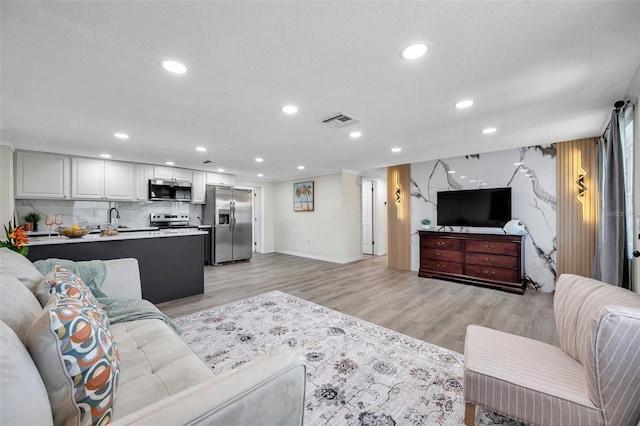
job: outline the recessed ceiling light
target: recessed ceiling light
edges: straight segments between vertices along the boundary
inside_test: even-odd
[[[518,170],[521,172],[528,173],[529,170],[525,168]]]
[[[478,181],[474,180],[469,180],[470,183],[475,183]]]
[[[217,171],[219,172],[223,172],[226,170],[222,168],[218,168]]]
[[[483,186],[487,185],[487,183],[482,183],[479,185]]]
[[[121,133],[117,132],[119,133],[114,133],[114,137],[119,138],[117,139],[122,139],[124,140],[129,139],[129,135],[124,133]]]
[[[521,162],[517,162],[512,164],[515,166],[519,166],[524,164]]]
[[[172,73],[177,74],[183,74],[187,72],[187,67],[183,64],[179,62],[172,60],[164,60],[161,64],[164,69]]]
[[[483,135],[484,134],[491,134],[496,132],[498,130],[495,128],[486,128],[482,130]]]
[[[358,138],[362,136],[362,133],[358,131],[353,131],[355,132],[352,132],[348,135],[352,138]]]
[[[195,149],[200,152],[206,152],[207,150],[207,148],[205,147],[196,147]]]
[[[102,157],[105,158],[111,158],[111,155],[109,154],[104,153],[99,155]]]
[[[399,147],[395,147],[391,149],[391,152],[396,153],[403,151],[401,150],[403,149]]]
[[[467,177],[465,176],[460,176],[460,179],[464,179]]]
[[[282,107],[282,111],[285,113],[290,114],[294,114],[298,112],[298,108],[296,106],[292,105],[286,105]]]
[[[175,163],[172,161],[168,161],[167,160],[166,165],[173,166]]]
[[[305,168],[305,166],[303,165],[299,165],[297,168],[300,170],[304,170]]]
[[[255,162],[262,162],[264,161],[263,158],[257,157],[256,159],[255,157]]]
[[[454,174],[457,172],[453,170],[450,170],[446,172],[449,174]]]
[[[264,174],[261,173],[257,174],[257,177],[263,177],[263,175]]]
[[[470,107],[474,104],[474,101],[472,100],[463,100],[458,102],[453,106],[458,109],[462,109]]]
[[[409,60],[417,59],[425,55],[429,49],[427,44],[423,43],[417,43],[406,47],[401,50],[400,54],[401,58]]]

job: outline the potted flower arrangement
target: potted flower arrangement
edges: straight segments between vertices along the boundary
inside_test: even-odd
[[[28,231],[37,231],[38,229],[38,222],[40,222],[43,218],[43,216],[39,213],[35,211],[31,211],[26,214],[23,218],[25,221],[25,230]]]
[[[427,218],[423,218],[421,221],[422,226],[424,230],[430,230],[431,220]]]
[[[0,248],[5,247],[17,252],[27,257],[28,252],[28,248],[24,245],[28,243],[28,238],[24,230],[23,226],[17,227],[9,220],[8,227],[6,224],[4,227],[6,235],[8,239],[4,241],[0,241]]]

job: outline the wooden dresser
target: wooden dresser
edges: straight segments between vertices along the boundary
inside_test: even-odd
[[[525,290],[524,271],[524,236],[514,235],[419,231],[420,239],[420,263],[419,276],[438,278],[494,288],[509,292],[523,294]]]

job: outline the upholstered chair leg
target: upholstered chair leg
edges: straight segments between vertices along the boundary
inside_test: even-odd
[[[468,426],[474,426],[475,420],[475,415],[476,407],[473,403],[466,402],[465,409],[465,425]]]

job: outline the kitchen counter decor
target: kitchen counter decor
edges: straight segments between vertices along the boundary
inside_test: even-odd
[[[91,228],[87,228],[73,227],[74,226],[70,227],[58,228],[58,230],[59,234],[69,238],[79,238],[84,236],[88,234],[91,230]]]

